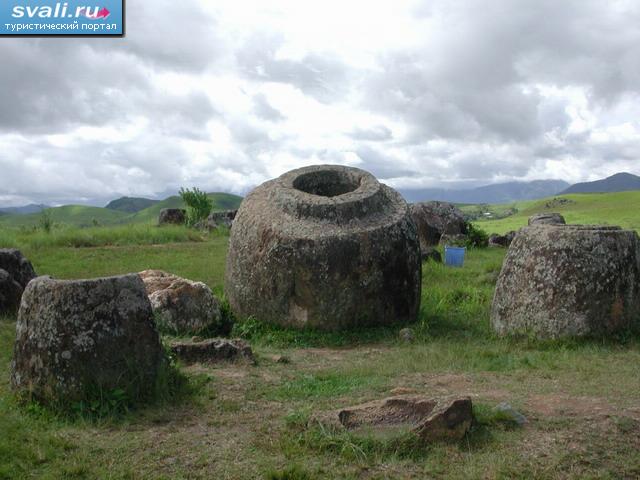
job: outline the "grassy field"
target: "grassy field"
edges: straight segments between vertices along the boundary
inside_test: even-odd
[[[562,195],[540,200],[513,203],[508,205],[490,205],[488,210],[502,216],[506,209],[514,207],[519,211],[515,214],[498,220],[478,220],[473,223],[489,233],[504,233],[511,230],[516,230],[527,224],[528,217],[536,213],[553,212],[560,212],[565,218],[567,223],[582,224],[598,224],[617,225],[635,230],[640,232],[640,191],[630,191],[626,192]],[[478,207],[468,205],[461,208],[463,211],[472,212]]]
[[[49,214],[52,221],[56,224],[79,227],[106,226],[126,224],[156,224],[161,208],[184,208],[184,204],[179,196],[172,196],[149,207],[132,214],[125,212],[104,208],[79,205],[68,205],[44,210]],[[0,227],[12,228],[21,227],[31,227],[38,226],[44,216],[40,213],[24,215],[6,215],[0,216]],[[210,193],[209,197],[213,200],[213,210],[221,210],[238,208],[242,197],[225,193]]]
[[[251,342],[259,362],[255,366],[244,363],[181,367],[192,385],[193,394],[179,403],[159,404],[118,417],[95,420],[61,418],[34,406],[19,406],[9,391],[8,374],[16,321],[11,318],[0,319],[0,472],[0,478],[89,479],[230,479],[261,478],[270,479],[497,478],[638,478],[640,474],[640,340],[630,335],[612,342],[592,341],[542,343],[494,338],[487,315],[504,252],[498,249],[470,250],[464,269],[453,269],[429,262],[423,266],[422,306],[414,343],[404,343],[398,339],[399,326],[334,334],[282,330],[247,321],[234,330]],[[418,448],[411,438],[395,441],[359,437],[305,426],[312,413],[383,397],[396,387],[410,388],[427,395],[452,394],[471,395],[479,421],[464,441]],[[65,278],[81,278],[158,268],[208,283],[218,294],[222,293],[227,236],[219,235],[192,242],[76,248],[53,245],[21,245],[40,273]],[[490,412],[493,406],[505,400],[529,418],[525,427],[516,427]],[[291,363],[277,363],[275,355],[285,355]]]

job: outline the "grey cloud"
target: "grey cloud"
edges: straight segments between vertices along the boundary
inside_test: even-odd
[[[391,140],[393,137],[392,131],[384,125],[379,125],[374,127],[368,128],[357,128],[348,134],[352,138],[356,140],[375,141],[382,141]]]
[[[291,84],[306,94],[324,103],[330,103],[337,100],[348,92],[349,86],[349,68],[334,56],[311,53],[305,56],[299,61],[275,58],[277,53],[284,40],[281,36],[258,34],[250,39],[243,47],[236,52],[236,58],[241,72],[246,76],[256,81],[267,82],[275,82]]]
[[[595,0],[485,1],[423,1],[412,11],[425,36],[419,43],[394,51],[374,52],[375,67],[351,66],[341,52],[308,50],[294,60],[280,57],[290,39],[270,24],[260,22],[239,37],[226,25],[223,6],[213,8],[202,2],[129,2],[126,39],[3,39],[0,43],[0,198],[63,202],[91,199],[106,200],[115,195],[174,191],[186,181],[208,189],[245,191],[251,183],[263,181],[271,172],[270,156],[288,153],[303,164],[313,161],[348,163],[351,151],[361,159],[360,165],[384,179],[403,179],[433,185],[445,182],[476,184],[543,173],[548,160],[573,162],[586,175],[616,165],[637,173],[640,142],[631,135],[594,140],[595,129],[627,122],[639,129],[636,104],[640,94],[640,5],[636,2],[604,2]],[[375,112],[368,122],[308,136],[320,139],[317,144],[304,144],[297,136],[301,123],[292,126],[263,92],[268,84],[287,95],[287,84],[322,104],[325,111],[355,110],[353,119]],[[81,126],[118,128],[145,117],[148,124],[129,141],[83,140],[63,149],[48,143],[46,135],[68,133]],[[238,83],[252,102],[244,109],[209,101],[205,83],[211,76]],[[547,96],[544,88],[562,89],[580,88],[587,94],[585,107],[596,120],[577,133],[571,126],[570,103],[562,94]],[[207,127],[212,118],[225,125],[231,134],[230,143],[218,154]],[[163,87],[157,76],[171,74],[175,85],[183,77],[191,87],[179,95]],[[196,145],[203,151],[195,162],[183,144]],[[402,147],[402,159],[392,154]]]
[[[253,96],[253,102],[254,104],[253,109],[256,115],[260,118],[271,121],[280,121],[286,118],[282,113],[271,105],[264,94],[258,94]]]
[[[369,171],[379,178],[384,179],[413,175],[415,171],[403,167],[401,163],[391,155],[386,155],[374,148],[367,146],[360,146],[355,152],[362,161],[362,163],[359,167]]]

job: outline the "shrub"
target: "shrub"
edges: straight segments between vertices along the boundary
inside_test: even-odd
[[[50,233],[53,227],[53,221],[51,216],[51,212],[48,210],[43,210],[41,214],[41,217],[39,221],[40,228],[46,233]]]
[[[489,235],[485,231],[480,228],[475,226],[471,223],[467,223],[467,236],[466,247],[488,247],[488,239]]]
[[[187,208],[187,225],[192,227],[196,225],[200,222],[206,220],[213,206],[212,200],[208,197],[206,193],[200,190],[196,186],[190,189],[181,188],[179,193]]]

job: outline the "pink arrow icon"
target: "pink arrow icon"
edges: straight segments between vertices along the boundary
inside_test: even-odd
[[[103,7],[98,13],[96,16],[96,18],[101,18],[105,19],[110,15],[110,11],[105,7]]]

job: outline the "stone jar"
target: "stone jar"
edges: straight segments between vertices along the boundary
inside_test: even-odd
[[[608,226],[568,225],[536,225],[522,228],[511,244],[498,279],[491,314],[492,327],[500,334],[524,334],[544,338],[575,336],[605,335],[636,325],[640,322],[640,247],[637,234],[633,231]]]
[[[137,274],[88,280],[66,281],[54,280],[48,277],[39,277],[29,283],[24,293],[17,320],[14,356],[11,368],[11,381],[14,389],[46,403],[59,402],[71,402],[84,399],[92,392],[101,391],[106,393],[116,389],[123,389],[134,398],[148,396],[153,390],[157,373],[165,358],[143,282]]]
[[[293,170],[258,187],[245,198],[240,207],[232,228],[226,269],[225,290],[233,311],[242,318],[252,316],[262,321],[289,327],[331,330],[414,321],[418,314],[421,286],[421,267],[419,243],[415,225],[409,214],[407,205],[398,192],[378,182],[374,176],[360,169],[341,166],[321,165]]]

